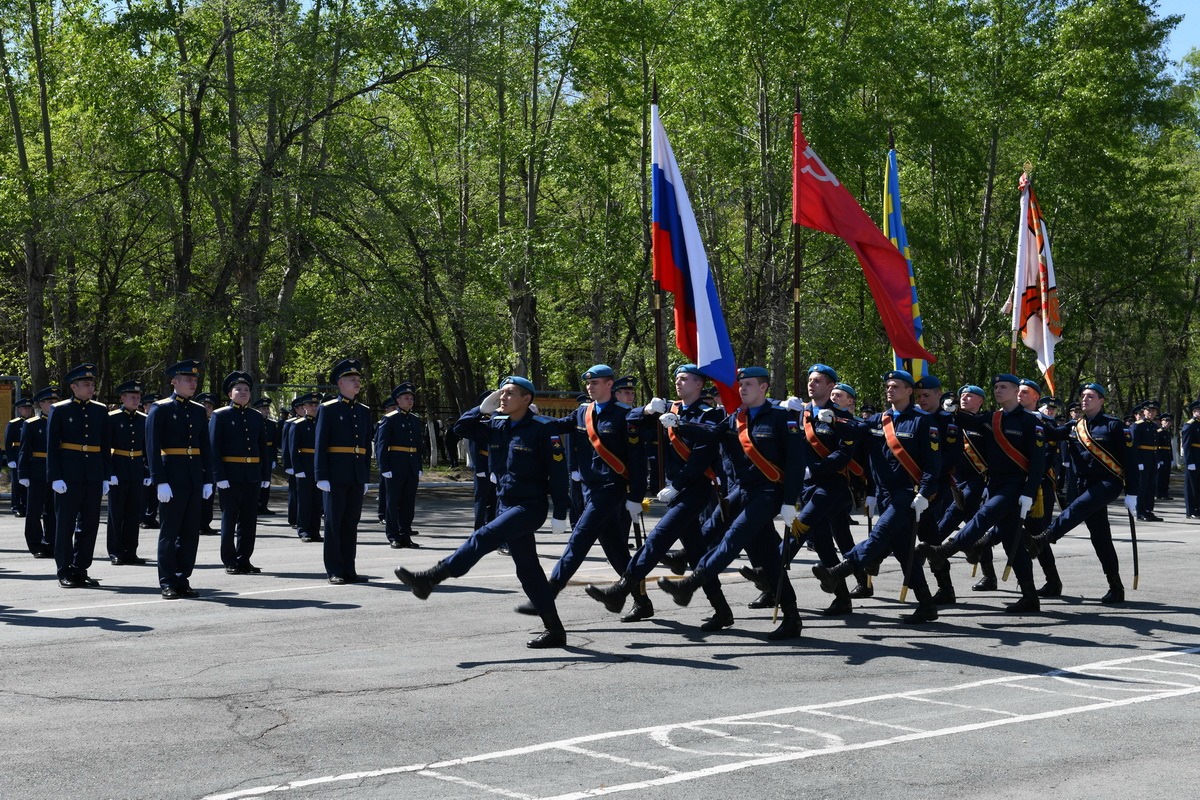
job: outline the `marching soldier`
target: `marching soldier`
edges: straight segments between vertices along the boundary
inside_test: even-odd
[[[37,415],[26,421],[22,427],[21,443],[17,461],[18,483],[27,490],[25,523],[24,530],[28,549],[35,558],[53,558],[55,553],[56,520],[53,496],[50,491],[46,465],[48,447],[47,442],[47,422],[51,407],[60,399],[57,387],[51,386],[41,390],[34,395],[33,401],[37,408]]]
[[[932,599],[922,565],[912,554],[920,518],[931,504],[940,470],[939,429],[931,424],[930,417],[912,403],[916,384],[911,374],[903,370],[893,370],[884,375],[885,397],[891,408],[886,412],[874,414],[864,421],[870,466],[874,487],[874,504],[879,513],[870,534],[852,550],[844,561],[832,568],[819,563],[813,567],[813,573],[821,582],[821,589],[843,599],[848,593],[844,579],[857,569],[865,569],[879,563],[889,554],[895,557],[905,572],[905,584],[913,589],[918,602],[917,610],[901,619],[911,625],[937,620],[937,609]]]
[[[770,641],[800,637],[802,625],[790,581],[781,577],[780,544],[772,523],[776,516],[781,516],[789,535],[798,516],[797,507],[806,470],[804,440],[798,422],[784,409],[771,403],[767,397],[770,381],[767,369],[752,365],[736,372],[742,407],[713,428],[696,423],[680,423],[679,415],[665,414],[659,420],[664,428],[680,427],[697,441],[719,442],[732,467],[736,485],[727,498],[732,519],[719,543],[701,558],[690,575],[677,581],[661,577],[657,585],[679,605],[686,606],[697,588],[714,579],[745,549],[753,564],[760,569],[764,585],[781,588],[778,600],[784,615],[779,626],[768,634]]]
[[[381,476],[386,482],[387,491],[385,532],[392,548],[416,548],[420,546],[410,538],[416,533],[412,528],[417,491],[422,466],[420,449],[424,433],[424,427],[420,418],[411,412],[415,399],[415,386],[409,382],[403,382],[394,388],[391,397],[395,400],[397,409],[385,415],[380,421],[375,434],[376,457]]]
[[[145,488],[150,485],[145,444],[147,416],[139,410],[143,386],[135,379],[118,385],[116,392],[120,400],[120,407],[110,412],[107,418],[112,457],[112,471],[108,496],[107,549],[110,560],[114,566],[146,564],[145,560],[137,555],[139,532],[139,521],[144,505]]]
[[[1024,536],[1028,537],[1044,531],[1052,519],[1054,503],[1057,497],[1056,475],[1054,468],[1058,447],[1057,424],[1054,418],[1057,412],[1057,400],[1051,397],[1045,403],[1040,399],[1041,387],[1031,379],[1022,378],[1018,390],[1018,399],[1024,409],[1035,415],[1042,424],[1046,447],[1045,472],[1031,511],[1023,521]],[[1045,575],[1046,583],[1037,591],[1040,598],[1056,598],[1062,595],[1062,584],[1052,547],[1043,547],[1036,558]]]
[[[1132,443],[1137,459],[1137,485],[1134,490],[1138,501],[1136,520],[1142,521],[1159,522],[1164,520],[1154,513],[1154,509],[1157,486],[1158,456],[1158,426],[1156,420],[1159,409],[1158,400],[1149,400],[1140,406],[1142,417],[1132,425]]]
[[[54,492],[56,521],[55,552],[59,583],[64,588],[93,587],[100,585],[86,573],[93,560],[100,515],[101,498],[107,493],[112,472],[107,410],[104,404],[92,400],[96,389],[97,369],[94,364],[84,363],[71,370],[65,378],[73,395],[72,399],[59,401],[52,406],[47,424],[47,477]]]
[[[270,492],[270,475],[276,465],[281,446],[281,422],[277,421],[271,417],[271,399],[266,396],[260,396],[254,403],[254,407],[262,417],[265,431],[267,452],[265,461],[267,476],[265,484],[260,488],[256,511],[257,515],[271,516],[277,513],[269,508]]]
[[[158,517],[158,511],[159,505],[156,487],[152,484],[146,487],[143,494],[144,500],[142,519],[140,525],[141,529],[151,529],[156,530],[160,528]],[[147,415],[151,406],[160,399],[155,393],[144,393],[138,410]]]
[[[261,490],[269,487],[272,453],[267,436],[267,420],[250,405],[254,379],[247,372],[234,371],[223,380],[222,389],[231,402],[214,412],[209,421],[209,434],[212,446],[213,475],[221,500],[220,552],[226,573],[236,575],[261,573],[261,569],[252,564],[250,560],[254,551]]]
[[[1189,404],[1188,409],[1190,417],[1180,428],[1180,461],[1184,465],[1185,493],[1185,511],[1188,518],[1200,518],[1200,398]]]
[[[497,488],[497,517],[476,531],[453,553],[430,569],[414,573],[400,566],[395,571],[396,576],[409,587],[418,599],[427,599],[434,586],[450,577],[463,577],[483,556],[506,543],[524,591],[546,627],[543,633],[527,642],[528,647],[537,649],[565,647],[565,631],[555,607],[555,597],[538,560],[534,533],[542,526],[549,510],[547,496],[553,499],[552,529],[556,536],[567,532],[566,462],[561,436],[555,432],[548,418],[535,416],[529,409],[537,390],[525,377],[509,376],[480,406],[466,411],[455,426],[476,441],[488,440],[489,460]]]
[[[343,359],[333,366],[329,383],[336,384],[338,392],[336,396],[322,404],[318,413],[315,431],[315,458],[314,471],[318,488],[322,491],[326,526],[324,545],[324,561],[330,583],[336,585],[361,582],[368,580],[356,572],[355,562],[358,530],[369,474],[372,426],[370,409],[357,400],[362,388],[361,363],[355,359]]]
[[[162,597],[170,600],[199,595],[190,584],[198,549],[203,503],[213,496],[212,457],[207,415],[204,406],[192,400],[196,393],[201,361],[189,358],[167,368],[166,375],[173,389],[171,395],[155,402],[150,408],[146,425],[146,448],[149,456],[150,472],[160,506],[160,523],[158,549],[158,571]]]
[[[960,426],[963,449],[962,455],[955,473],[956,491],[955,502],[948,505],[939,524],[939,532],[942,542],[953,535],[962,522],[973,517],[978,511],[985,495],[987,471],[987,447],[985,434],[979,430]],[[986,396],[981,386],[968,384],[960,388],[957,404],[952,401],[943,404],[944,411],[971,416],[980,416]],[[994,591],[998,587],[993,563],[989,552],[978,561],[984,575],[972,587],[972,591]]]
[[[9,470],[11,487],[11,509],[14,516],[21,519],[26,513],[27,488],[20,484],[17,472],[17,461],[21,443],[21,430],[25,423],[33,414],[33,402],[29,397],[17,398],[14,408],[15,417],[9,421],[6,427],[4,443],[4,458]]]
[[[1088,383],[1080,391],[1081,419],[1058,428],[1058,434],[1069,438],[1073,462],[1079,475],[1080,494],[1042,533],[1026,539],[1027,548],[1035,555],[1044,546],[1055,542],[1080,523],[1087,525],[1092,544],[1109,584],[1109,589],[1100,602],[1109,606],[1124,603],[1124,588],[1119,573],[1119,564],[1113,543],[1107,505],[1125,491],[1125,505],[1131,516],[1140,507],[1136,493],[1140,476],[1136,465],[1144,462],[1132,448],[1132,435],[1124,429],[1123,421],[1102,412],[1107,392],[1100,383]]]
[[[316,417],[321,404],[321,394],[314,392],[296,398],[293,403],[299,415],[289,426],[290,432],[286,441],[288,462],[292,470],[296,503],[296,516],[298,537],[304,542],[323,542],[320,532],[322,509],[322,492],[316,487],[315,467]]]
[[[941,381],[933,375],[923,375],[916,383],[915,399],[919,408],[931,416],[931,424],[937,427],[941,457],[936,493],[932,499],[929,513],[922,515],[919,531],[921,541],[937,544],[944,540],[939,524],[950,506],[954,505],[953,477],[961,457],[963,448],[960,430],[953,415],[942,408],[944,395]],[[950,575],[949,563],[930,565],[938,588],[932,599],[936,605],[950,605],[958,602]]]

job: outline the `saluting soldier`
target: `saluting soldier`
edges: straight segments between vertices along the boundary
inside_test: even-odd
[[[330,583],[337,585],[367,581],[357,573],[355,562],[358,530],[369,474],[372,427],[370,410],[357,399],[362,387],[361,362],[355,359],[343,359],[333,366],[329,381],[337,386],[337,396],[323,403],[318,413],[315,432],[315,459],[314,470],[318,487],[323,493],[326,528],[324,543],[324,561]]]
[[[397,409],[383,416],[377,428],[374,442],[379,471],[385,481],[387,498],[386,507],[385,532],[392,548],[416,548],[420,546],[410,538],[416,533],[412,528],[418,484],[421,473],[421,445],[425,429],[420,418],[412,412],[415,399],[415,386],[410,382],[402,382],[392,390],[391,396],[396,402]]]
[[[1157,484],[1158,460],[1158,426],[1156,420],[1159,409],[1158,400],[1149,400],[1141,405],[1141,418],[1132,425],[1132,443],[1137,459],[1137,486],[1134,491],[1138,500],[1137,517],[1139,521],[1159,522],[1164,520],[1154,513]]]
[[[261,515],[273,515],[277,513],[269,508],[270,492],[270,475],[277,463],[281,446],[281,422],[277,421],[271,417],[271,399],[266,396],[261,396],[253,402],[254,407],[262,417],[265,431],[267,452],[265,464],[267,473],[266,485],[260,488],[256,514]]]
[[[822,590],[843,598],[848,594],[844,579],[858,569],[866,569],[880,563],[890,553],[906,572],[904,583],[914,590],[918,603],[917,610],[901,619],[906,623],[917,624],[937,620],[937,611],[920,561],[913,557],[912,550],[920,518],[930,507],[940,471],[939,430],[913,402],[915,382],[911,373],[894,369],[883,376],[885,397],[890,406],[888,411],[871,415],[863,422],[873,486],[874,506],[879,512],[869,536],[852,550],[844,561],[831,568],[821,564],[814,565],[813,573],[820,580]]]
[[[159,501],[157,495],[157,489],[152,482],[150,486],[145,487],[144,496],[144,505],[140,527],[144,529],[160,529],[160,524],[158,518]],[[151,406],[160,399],[156,393],[143,393],[139,409],[142,413],[147,415]]]
[[[1027,548],[1035,555],[1042,547],[1055,542],[1081,522],[1087,526],[1092,544],[1109,584],[1109,590],[1101,599],[1102,604],[1113,605],[1124,603],[1124,589],[1119,572],[1119,564],[1113,543],[1107,505],[1117,498],[1124,488],[1126,509],[1132,514],[1139,508],[1137,491],[1139,477],[1137,465],[1143,461],[1132,448],[1132,434],[1124,428],[1122,421],[1102,412],[1107,392],[1100,383],[1090,383],[1082,387],[1080,394],[1082,417],[1077,421],[1059,427],[1058,434],[1069,438],[1073,462],[1079,476],[1080,494],[1042,533],[1026,539]]]
[[[212,445],[213,476],[221,499],[221,558],[227,574],[257,574],[262,570],[251,563],[256,539],[257,518],[261,490],[269,487],[272,458],[264,417],[250,405],[254,377],[243,371],[233,371],[223,380],[222,388],[231,403],[213,412],[209,422],[209,434]]]
[[[1184,465],[1185,493],[1185,511],[1188,518],[1200,518],[1200,398],[1190,403],[1188,407],[1190,417],[1180,428],[1180,461]]]
[[[100,584],[87,573],[93,560],[95,544],[99,526],[101,499],[107,492],[112,471],[107,409],[103,404],[93,400],[98,372],[95,364],[86,363],[73,368],[65,378],[74,397],[52,405],[47,425],[47,477],[54,492],[56,521],[55,552],[59,583],[63,588],[94,587]]]
[[[144,492],[150,483],[145,442],[147,416],[139,410],[142,394],[142,384],[135,379],[118,385],[116,392],[120,400],[120,407],[108,413],[109,438],[112,451],[112,471],[108,496],[107,547],[109,557],[113,566],[146,564],[146,560],[138,556],[139,522],[144,506]]]
[[[26,510],[24,530],[28,549],[35,558],[52,558],[55,554],[56,521],[54,503],[47,476],[47,421],[52,405],[60,400],[57,387],[51,386],[37,392],[33,399],[37,409],[37,415],[24,422],[17,462],[18,483],[27,489]]]
[[[25,516],[27,491],[26,487],[20,484],[17,473],[17,461],[21,443],[21,430],[25,423],[33,414],[33,401],[27,397],[21,397],[16,400],[14,407],[15,416],[6,425],[4,444],[4,458],[10,473],[11,493],[11,509],[14,516],[21,518]]]
[[[316,487],[315,465],[316,419],[321,403],[321,394],[314,392],[297,397],[292,403],[298,415],[291,423],[286,441],[288,463],[293,471],[294,490],[296,501],[296,525],[299,538],[304,542],[323,542],[320,532],[322,509],[322,492]]]
[[[480,406],[466,411],[456,424],[456,428],[469,434],[473,441],[488,441],[490,467],[497,487],[497,517],[474,532],[456,551],[427,571],[413,572],[399,566],[394,573],[420,599],[427,599],[434,586],[451,577],[462,577],[486,554],[506,544],[522,587],[545,627],[545,632],[527,642],[528,647],[538,649],[563,647],[566,643],[565,631],[555,606],[555,593],[550,587],[536,553],[535,533],[545,521],[549,509],[548,496],[553,500],[552,530],[557,536],[567,531],[566,463],[562,438],[554,429],[551,419],[534,415],[530,407],[537,393],[533,383],[521,376],[509,376]]]
[[[782,586],[778,599],[783,615],[780,625],[768,634],[770,641],[799,637],[802,626],[790,581],[780,578],[779,538],[773,527],[773,519],[779,515],[789,533],[798,515],[796,504],[800,497],[806,468],[804,438],[797,421],[784,409],[769,402],[769,373],[764,367],[752,366],[738,370],[737,378],[742,407],[713,427],[694,422],[684,424],[676,414],[664,414],[659,421],[665,429],[677,427],[697,440],[719,443],[737,480],[727,499],[731,520],[719,543],[699,560],[691,574],[677,581],[662,577],[657,585],[680,605],[687,606],[695,590],[718,576],[744,549],[761,572],[765,586]]]
[[[194,401],[201,365],[200,360],[188,359],[167,367],[166,374],[173,389],[171,395],[155,402],[148,412],[146,441],[151,476],[160,505],[161,523],[158,544],[158,571],[162,597],[167,600],[199,596],[190,584],[198,549],[203,502],[213,497],[212,447],[208,432],[208,420],[204,406]]]

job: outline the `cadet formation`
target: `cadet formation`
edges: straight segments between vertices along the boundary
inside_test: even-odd
[[[1065,591],[1053,547],[1067,533],[1083,525],[1109,589],[1098,602],[1118,606],[1127,597],[1109,509],[1117,505],[1117,525],[1160,522],[1154,501],[1170,499],[1170,475],[1177,462],[1183,472],[1185,516],[1200,520],[1200,399],[1189,404],[1174,451],[1173,418],[1151,399],[1122,419],[1106,410],[1106,387],[1088,382],[1066,409],[1032,380],[1007,373],[948,392],[936,377],[892,369],[882,377],[883,411],[857,410],[858,393],[824,363],[808,368],[807,398],[770,399],[770,373],[759,366],[737,371],[738,409],[717,408],[701,368],[686,363],[673,370],[674,396],[636,403],[636,382],[599,363],[583,373],[578,408],[560,419],[538,414],[536,386],[524,376],[508,376],[445,434],[465,443],[474,477],[474,531],[453,553],[425,571],[398,567],[394,574],[422,601],[446,580],[463,577],[488,552],[509,555],[527,599],[516,611],[540,617],[544,630],[528,647],[563,647],[568,639],[555,602],[596,544],[615,573],[614,583],[586,585],[585,593],[629,624],[655,615],[645,582],[660,564],[674,572],[656,585],[676,605],[688,607],[699,589],[711,609],[698,628],[711,633],[737,624],[720,576],[743,553],[750,562],[739,571],[760,591],[750,608],[774,608],[769,640],[796,639],[803,628],[790,565],[803,546],[815,552],[812,585],[832,597],[823,616],[852,615],[855,599],[872,597],[882,563],[898,564],[901,599],[911,592],[916,603],[901,622],[927,625],[959,598],[950,567],[959,553],[981,574],[972,591],[993,591],[1012,574],[1020,594],[1003,612],[1032,615]],[[64,590],[99,586],[90,574],[107,495],[105,550],[112,565],[142,565],[140,530],[157,530],[156,566],[163,599],[198,597],[191,583],[201,535],[220,535],[220,559],[229,575],[259,575],[253,560],[258,517],[268,513],[272,472],[281,466],[288,484],[287,519],[301,543],[320,543],[327,579],[335,585],[367,581],[355,568],[359,528],[373,460],[379,472],[379,517],[392,548],[419,548],[413,526],[426,426],[413,410],[418,388],[406,381],[392,389],[379,420],[362,400],[362,364],[353,358],[338,361],[327,376],[335,392],[295,396],[289,418],[277,423],[250,373],[235,370],[222,380],[222,396],[197,393],[203,364],[190,358],[164,371],[171,393],[158,398],[134,380],[116,386],[111,407],[97,401],[97,365],[80,364],[55,385],[18,400],[4,439],[5,460],[13,478],[12,512],[24,520],[26,546],[35,559],[54,559],[55,577]],[[536,534],[547,523],[567,543],[548,576],[538,560]],[[643,517],[651,497],[665,507],[656,525],[647,531]],[[866,512],[866,533],[856,542],[851,532],[852,515]]]

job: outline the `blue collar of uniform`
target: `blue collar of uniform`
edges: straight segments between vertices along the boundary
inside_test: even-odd
[[[604,411],[604,409],[613,401],[610,397],[610,400],[603,403],[598,402],[594,402],[594,408],[596,413],[598,414]]]
[[[770,406],[770,402],[768,400],[759,406],[747,408],[747,414],[750,419],[754,419],[759,412]]]

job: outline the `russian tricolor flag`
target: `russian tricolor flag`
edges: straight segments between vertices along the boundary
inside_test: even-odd
[[[663,290],[673,294],[677,347],[685,356],[693,361],[717,386],[727,413],[732,413],[742,404],[736,388],[736,363],[715,286],[689,199],[676,161],[660,119],[658,105],[651,107],[652,127],[652,206],[653,276]]]

